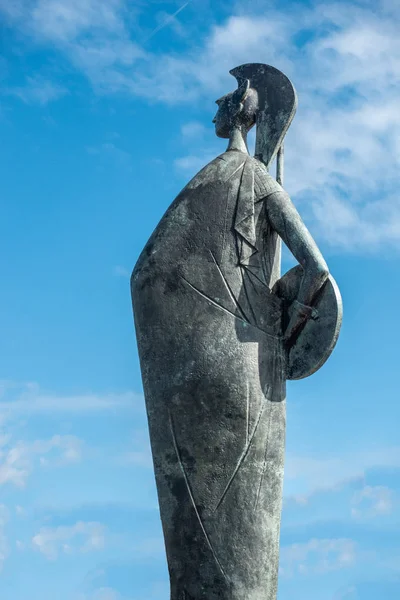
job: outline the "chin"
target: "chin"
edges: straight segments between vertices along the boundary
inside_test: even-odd
[[[221,129],[216,129],[216,136],[219,138],[225,139],[229,139],[229,132],[226,131]]]

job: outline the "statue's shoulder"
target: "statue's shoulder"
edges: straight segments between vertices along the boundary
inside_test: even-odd
[[[218,182],[222,183],[230,178],[233,173],[238,172],[239,174],[240,167],[244,165],[249,157],[245,154],[241,152],[226,151],[212,160],[201,169],[184,188],[185,190],[195,188],[201,185],[212,184]]]
[[[252,157],[251,159],[254,166],[254,185],[255,193],[256,197],[260,200],[266,197],[274,192],[278,192],[284,190],[281,186],[276,180],[269,172],[264,164],[256,158]]]
[[[201,169],[186,186],[184,190],[196,189],[199,185],[203,186],[218,183],[223,183],[231,179],[236,174],[240,179],[242,171],[241,167],[245,168],[246,172],[253,171],[254,175],[254,190],[256,199],[260,200],[275,191],[282,191],[282,188],[276,180],[270,174],[264,164],[257,159],[239,151],[234,151],[230,150],[223,153],[215,158]]]

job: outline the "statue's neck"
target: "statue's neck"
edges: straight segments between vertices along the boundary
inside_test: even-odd
[[[247,131],[242,130],[241,128],[237,127],[232,130],[230,136],[227,151],[234,150],[242,152],[247,154],[249,153],[247,143]]]

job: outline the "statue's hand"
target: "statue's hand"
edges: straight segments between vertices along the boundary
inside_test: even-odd
[[[284,341],[287,346],[291,346],[295,341],[302,328],[310,318],[314,319],[318,319],[318,311],[314,308],[303,304],[295,300],[288,309],[289,317],[289,322],[284,334]]]

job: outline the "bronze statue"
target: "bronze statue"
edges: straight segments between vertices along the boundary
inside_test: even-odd
[[[325,362],[337,340],[341,321],[341,298],[323,257],[281,184],[268,173],[269,166],[279,152],[278,180],[282,180],[283,140],[296,110],[296,94],[290,81],[279,71],[267,65],[249,64],[230,71],[238,80],[237,90],[217,100],[218,110],[214,120],[217,136],[229,139],[228,150],[204,167],[188,184],[169,207],[139,257],[131,278],[132,299],[161,515],[171,584],[171,600],[276,600],[277,590],[286,418],[286,380],[309,376]],[[280,278],[280,238],[287,246],[300,264]],[[256,125],[256,157],[249,156],[246,137],[252,126]]]

